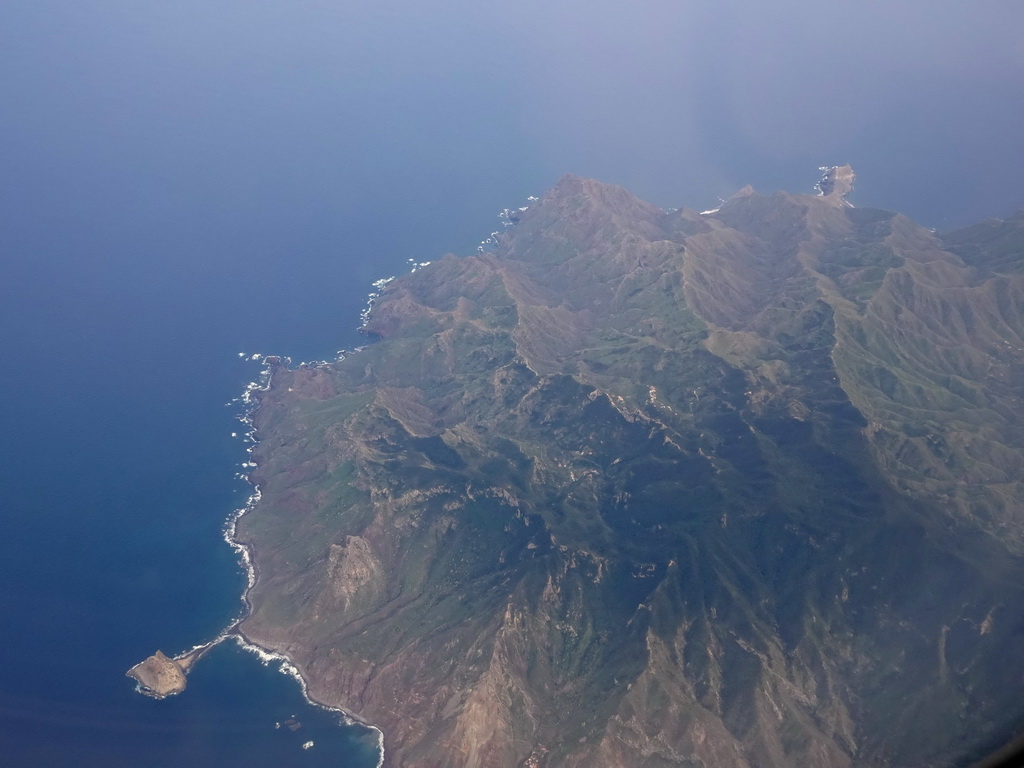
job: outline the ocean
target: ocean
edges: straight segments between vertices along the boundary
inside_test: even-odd
[[[253,491],[239,476],[247,455],[239,398],[261,370],[253,354],[279,354],[300,361],[322,360],[367,342],[356,330],[374,281],[451,252],[466,254],[500,225],[497,212],[549,187],[566,168],[545,171],[494,94],[495,66],[472,66],[450,99],[431,96],[433,58],[413,56],[407,63],[411,78],[350,69],[364,57],[326,33],[350,31],[343,5],[300,14],[284,7],[191,3],[160,9],[113,3],[58,3],[12,6],[0,49],[4,101],[0,128],[0,348],[8,365],[0,381],[0,762],[4,768],[123,766],[375,766],[377,735],[304,703],[297,681],[229,642],[197,662],[183,694],[158,701],[140,695],[125,671],[159,649],[171,656],[215,638],[238,617],[246,579],[236,555],[223,539],[223,525]],[[384,18],[372,38],[391,38],[395,25]],[[404,33],[431,49],[415,24]],[[295,715],[302,728],[274,727]]]
[[[600,9],[580,2],[527,4],[258,3],[224,0],[150,4],[105,0],[7,0],[0,36],[0,343],[5,365],[0,385],[0,767],[375,765],[364,730],[340,726],[336,715],[306,706],[295,681],[229,642],[198,662],[185,693],[159,702],[138,694],[125,671],[158,649],[173,655],[215,637],[238,616],[246,576],[222,535],[225,521],[252,491],[237,475],[246,456],[238,397],[259,372],[256,353],[318,361],[365,342],[355,330],[373,282],[450,251],[464,255],[500,226],[496,213],[542,193],[566,172],[618,183],[659,205],[708,208],[749,182],[761,190],[810,191],[821,165],[851,162],[863,180],[858,204],[896,207],[940,229],[1017,210],[1022,195],[1004,179],[1021,161],[1020,73],[1006,9],[963,8],[970,18],[929,16],[927,34],[909,42],[887,6],[850,25],[849,13],[791,14],[783,27],[750,7],[691,9],[661,2]],[[819,42],[844,28],[843,50],[871,51],[870,57],[822,56]],[[832,82],[844,84],[843,98],[822,107]],[[301,729],[274,727],[295,715]]]
[[[124,672],[159,648],[170,656],[214,638],[239,615],[246,575],[223,537],[224,522],[252,493],[239,465],[247,459],[239,396],[261,370],[254,353],[290,355],[295,361],[325,359],[367,341],[356,330],[374,279],[409,270],[409,260],[429,260],[448,250],[470,251],[499,221],[493,214],[468,221],[453,241],[415,217],[382,230],[379,217],[312,224],[304,230],[281,218],[262,223],[262,235],[201,252],[210,238],[190,234],[147,242],[102,242],[102,233],[85,227],[77,239],[31,224],[7,224],[8,241],[25,254],[2,291],[6,407],[0,460],[4,487],[0,606],[0,763],[6,766],[351,766],[375,766],[377,734],[363,727],[342,725],[338,715],[306,704],[296,681],[230,641],[219,645],[194,666],[186,692],[160,701],[142,696]],[[302,725],[295,731],[282,724],[291,717]]]

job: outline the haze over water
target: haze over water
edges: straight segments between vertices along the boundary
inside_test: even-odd
[[[761,190],[810,191],[821,164],[851,162],[861,178],[853,202],[899,209],[929,226],[948,228],[1024,207],[1012,170],[1023,166],[1024,9],[1013,3],[931,3],[927,15],[906,1],[854,8],[840,3],[557,3],[413,3],[184,1],[169,6],[114,0],[10,0],[0,32],[0,340],[9,365],[0,385],[5,418],[0,453],[3,533],[0,555],[0,755],[7,766],[372,765],[372,756],[331,715],[304,708],[297,685],[228,644],[198,663],[185,694],[160,702],[137,695],[123,671],[158,648],[172,654],[214,637],[237,615],[244,577],[220,534],[224,520],[250,493],[235,475],[246,456],[233,400],[259,371],[238,352],[320,359],[363,342],[354,329],[372,282],[449,251],[468,253],[498,225],[496,213],[548,188],[566,171],[616,182],[659,205],[707,208],[748,182]],[[296,736],[272,726],[295,712],[306,725]]]

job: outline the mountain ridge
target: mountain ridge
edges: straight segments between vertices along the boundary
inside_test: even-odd
[[[1024,663],[1011,652],[1024,629],[1020,612],[1024,511],[1020,481],[1024,298],[1017,218],[939,236],[894,213],[839,205],[827,196],[745,194],[708,213],[662,210],[613,185],[566,175],[498,238],[494,252],[442,259],[384,286],[365,323],[382,341],[333,364],[274,368],[253,414],[258,505],[238,521],[238,540],[251,547],[258,570],[244,636],[293,659],[314,697],[382,726],[389,766],[786,766],[924,765],[959,760],[1011,734],[1024,719],[1013,680],[1024,676]]]

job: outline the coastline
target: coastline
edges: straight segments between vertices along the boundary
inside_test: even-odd
[[[241,628],[242,623],[252,610],[250,593],[259,577],[252,546],[239,541],[236,536],[238,521],[254,509],[262,498],[261,490],[247,473],[242,476],[254,489],[243,507],[233,512],[226,521],[223,530],[223,539],[238,555],[246,574],[246,586],[241,597],[242,609],[238,617],[213,640],[196,647],[178,656],[187,656],[202,648],[196,660],[212,648],[226,640],[233,640],[244,650],[255,655],[264,666],[269,666],[271,662],[279,662],[280,672],[293,678],[298,684],[305,700],[311,705],[339,715],[344,725],[359,725],[377,733],[379,755],[376,768],[383,768],[385,751],[383,731],[376,726],[340,708],[314,699],[309,693],[308,683],[295,663],[288,655],[262,646],[245,635]],[[287,357],[253,355],[249,359],[262,362],[264,366],[256,380],[247,385],[241,399],[245,409],[238,419],[246,427],[245,438],[251,443],[246,449],[251,458],[243,466],[253,468],[257,466],[251,459],[257,440],[253,417],[259,406],[255,393],[269,391],[274,370],[281,365],[287,367],[293,361]],[[327,361],[320,361],[307,365],[327,365]],[[344,359],[345,353],[340,351],[337,359]]]
[[[378,760],[375,768],[383,768],[385,760],[385,735],[379,727],[338,707],[316,700],[310,695],[308,684],[297,665],[287,654],[264,647],[245,635],[240,626],[253,610],[250,594],[259,577],[253,547],[236,539],[239,519],[255,509],[262,498],[262,491],[246,471],[237,475],[251,485],[252,492],[244,505],[232,513],[225,522],[222,535],[225,542],[237,553],[246,573],[246,586],[241,597],[242,609],[237,618],[212,641],[194,648],[182,655],[187,655],[202,649],[196,659],[225,640],[232,639],[244,650],[255,655],[264,666],[278,661],[280,672],[293,678],[298,684],[304,699],[311,705],[339,715],[344,724],[362,726],[377,733]],[[237,418],[244,426],[244,437],[249,443],[246,450],[250,458],[241,466],[248,471],[259,466],[251,458],[258,440],[253,418],[260,405],[259,393],[270,392],[275,369],[292,365],[292,358],[286,356],[238,353],[240,358],[262,363],[263,367],[257,378],[246,386],[239,400],[244,409]],[[520,215],[538,198],[530,196],[527,204],[516,211],[505,209],[498,214],[503,227],[479,244],[477,252],[485,252],[497,246],[499,236],[517,223]],[[388,284],[397,278],[393,275],[375,280],[360,315],[359,331],[365,333],[375,304]],[[338,350],[333,361],[300,362],[298,366],[307,368],[331,365],[364,348],[358,345],[352,352]],[[408,260],[410,274],[430,265],[430,261]]]
[[[263,666],[268,667],[274,662],[279,664],[279,671],[297,682],[304,700],[311,706],[338,715],[342,726],[358,725],[376,733],[378,758],[375,768],[383,768],[385,751],[383,730],[371,723],[340,708],[315,699],[310,695],[308,683],[291,657],[286,654],[260,645],[242,631],[241,625],[252,612],[250,593],[259,578],[253,546],[237,539],[237,522],[245,515],[254,510],[262,498],[262,491],[247,471],[235,475],[250,484],[252,491],[244,505],[230,514],[222,526],[222,538],[237,555],[246,575],[246,585],[241,595],[241,608],[236,617],[212,639],[195,645],[170,657],[159,651],[130,668],[125,674],[135,681],[135,692],[160,701],[185,691],[187,675],[196,663],[211,650],[228,640],[234,641],[243,650],[256,656]],[[259,376],[245,387],[242,395],[229,403],[241,402],[244,410],[236,417],[245,427],[243,437],[249,444],[246,449],[248,457],[240,466],[246,471],[258,466],[251,458],[257,442],[253,417],[260,405],[256,393],[270,391],[273,373],[279,367],[292,365],[289,357],[239,353],[239,357],[264,364]],[[329,365],[329,361],[317,361],[312,363],[299,363],[305,367]],[[344,359],[346,352],[338,351],[336,360]]]
[[[237,555],[246,573],[246,585],[241,596],[241,609],[236,617],[214,638],[168,658],[160,652],[130,669],[126,674],[136,680],[136,692],[158,699],[176,695],[184,690],[187,673],[198,660],[226,640],[234,640],[240,648],[255,655],[265,667],[277,661],[280,672],[293,678],[298,684],[304,700],[310,705],[338,715],[343,725],[358,725],[376,732],[378,756],[376,768],[383,768],[385,760],[385,735],[379,727],[341,708],[316,700],[310,695],[307,681],[293,659],[286,654],[260,645],[242,631],[241,625],[252,613],[250,594],[259,579],[254,547],[237,539],[238,520],[256,508],[262,498],[261,488],[251,477],[251,470],[258,466],[252,457],[258,440],[253,418],[260,406],[259,394],[271,391],[274,371],[281,367],[289,368],[293,363],[292,357],[239,352],[238,357],[245,361],[261,363],[262,367],[256,379],[246,385],[241,396],[231,400],[228,405],[242,403],[241,412],[235,418],[244,425],[241,436],[233,432],[231,437],[241,437],[249,443],[246,448],[248,458],[242,462],[235,478],[244,480],[253,490],[242,507],[231,512],[222,526],[222,538]],[[163,693],[146,687],[133,672],[158,656],[174,667],[181,676],[181,686]],[[516,211],[505,209],[498,214],[502,227],[479,244],[477,252],[487,252],[497,247],[501,234],[518,223],[518,217],[538,198],[530,196],[527,204]],[[375,304],[385,289],[397,276],[393,275],[375,280],[360,313],[358,331],[365,334]],[[350,354],[364,350],[364,346],[356,346],[351,352],[343,349],[337,351],[333,359],[298,363],[298,368],[316,368],[344,360]],[[419,261],[409,258],[407,262],[410,274],[430,265],[430,261]]]

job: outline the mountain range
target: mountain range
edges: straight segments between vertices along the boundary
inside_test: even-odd
[[[732,768],[964,765],[1021,732],[1024,721],[1024,213],[940,235],[892,211],[850,206],[851,169],[830,168],[815,195],[742,191],[714,211],[662,210],[615,186],[569,175],[520,213],[492,251],[442,258],[383,286],[363,329],[377,341],[335,362],[292,367],[273,357],[267,387],[254,393],[252,471],[260,501],[237,522],[237,539],[250,549],[256,576],[240,631],[249,640],[291,658],[313,698],[382,728],[386,766]]]

